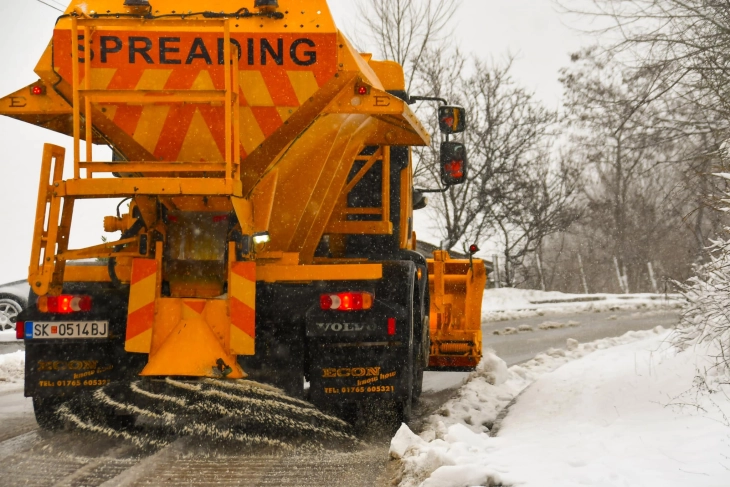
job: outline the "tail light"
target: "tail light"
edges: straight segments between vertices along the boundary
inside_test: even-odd
[[[86,312],[91,310],[92,306],[92,300],[90,296],[59,295],[61,296],[43,296],[38,298],[37,305],[38,310],[45,313],[49,313],[68,314],[76,312]]]
[[[25,338],[25,323],[21,321],[17,322],[16,323],[16,339],[21,340]]]
[[[366,292],[345,292],[347,293],[329,294],[320,295],[320,307],[324,310],[351,311],[367,310],[372,308],[373,300],[373,295]]]
[[[394,318],[388,318],[388,335],[392,336],[396,334],[396,319]]]

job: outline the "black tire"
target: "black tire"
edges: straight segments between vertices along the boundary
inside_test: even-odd
[[[405,397],[395,403],[393,409],[392,408],[393,413],[390,419],[389,424],[390,429],[393,434],[400,428],[402,424],[407,424],[411,421],[412,417],[413,403],[414,401],[413,388],[411,388],[410,393]],[[410,372],[413,373],[414,366],[415,364],[413,360],[415,357],[411,353]]]
[[[37,423],[42,430],[51,431],[59,430],[64,426],[64,421],[56,414],[57,408],[64,402],[56,398],[43,398],[33,397],[33,407]]]
[[[303,374],[299,373],[299,369],[295,369],[294,371],[285,371],[276,382],[279,387],[289,396],[295,398],[300,399],[304,398],[304,379]]]
[[[395,422],[394,426],[396,430],[400,427],[402,423],[408,423],[412,416],[412,409],[415,395],[414,393],[417,388],[416,383],[416,378],[420,368],[418,360],[420,353],[416,348],[420,348],[421,341],[418,337],[414,336],[415,331],[415,319],[420,313],[415,306],[419,306],[415,290],[416,284],[414,275],[410,282],[411,297],[409,314],[411,335],[409,351],[407,361],[407,369],[403,375],[411,378],[411,383],[407,390],[407,395],[395,403]],[[421,369],[420,375],[419,388],[422,388],[422,381],[423,373]]]
[[[413,397],[415,401],[422,395],[424,372],[428,365],[430,352],[430,338],[429,319],[427,315],[422,322],[421,338],[418,344],[418,347],[415,359],[414,371]]]
[[[420,398],[423,388],[423,381],[424,371],[428,366],[430,351],[430,330],[429,326],[430,300],[427,277],[427,273],[423,276],[426,280],[422,293],[418,288],[418,283],[414,283],[414,291],[419,294],[414,295],[414,324],[420,325],[413,331],[419,335],[414,336],[415,357],[413,391],[413,398],[415,402]]]
[[[266,338],[260,339],[261,346],[257,345],[257,355],[255,361],[248,357],[239,357],[239,363],[248,375],[249,380],[270,384],[282,390],[289,396],[300,399],[304,398],[304,384],[303,353],[301,347],[293,345],[282,340],[271,339],[265,343]]]
[[[413,396],[412,394],[406,398],[396,404],[396,418],[395,431],[400,427],[402,423],[409,423],[412,418]]]

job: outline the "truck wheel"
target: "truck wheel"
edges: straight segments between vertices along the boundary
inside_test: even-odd
[[[396,414],[396,420],[394,426],[396,430],[400,427],[402,423],[409,423],[412,413],[412,407],[416,390],[422,388],[422,378],[423,374],[420,357],[421,342],[420,337],[414,336],[415,328],[415,320],[420,318],[421,313],[416,308],[418,301],[415,292],[410,294],[414,298],[411,300],[409,314],[411,335],[410,342],[410,349],[408,353],[407,364],[407,369],[404,373],[405,377],[410,377],[412,382],[407,390],[406,397],[400,399],[396,404],[395,412]],[[410,280],[410,286],[412,290],[416,287],[415,280]],[[420,380],[417,380],[419,373],[420,368]]]
[[[412,409],[414,398],[413,389],[415,389],[415,383],[405,398],[402,398],[396,402],[393,406],[392,412],[389,416],[388,420],[388,424],[393,434],[400,428],[403,423],[408,424],[412,417]],[[414,356],[412,354],[409,373],[414,374],[414,368],[416,364],[413,362]]]
[[[293,369],[295,370],[286,370],[279,373],[279,376],[275,382],[288,396],[300,399],[304,397],[304,379],[298,368]]]
[[[414,314],[414,318],[420,321],[419,336],[414,336],[414,343],[417,348],[414,351],[415,359],[414,364],[413,393],[413,397],[416,402],[422,395],[424,370],[428,367],[430,351],[430,328],[429,324],[430,306],[430,299],[429,290],[426,276],[426,283],[423,295],[419,295],[417,283],[414,283]]]
[[[402,423],[407,423],[411,420],[412,414],[413,395],[409,395],[407,398],[399,402],[396,406],[396,424],[394,425],[396,430],[399,428]]]
[[[57,408],[64,402],[56,398],[45,398],[33,397],[33,407],[37,423],[42,430],[52,431],[62,429],[64,422],[56,413]]]
[[[428,364],[430,351],[430,339],[429,318],[425,317],[423,321],[422,330],[422,336],[416,354],[414,365],[414,371],[413,398],[417,400],[422,395],[424,371]]]

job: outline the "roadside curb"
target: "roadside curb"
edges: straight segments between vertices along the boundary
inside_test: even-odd
[[[606,301],[609,296],[587,296],[585,297],[568,298],[533,301],[529,301],[532,305],[549,304],[572,303]],[[612,299],[616,299],[628,301],[647,299],[654,301],[662,300],[671,301],[682,301],[682,295],[672,294],[666,295],[626,295],[610,296]]]
[[[495,437],[499,434],[503,421],[509,413],[511,408],[515,405],[517,401],[526,391],[532,387],[532,384],[531,384],[514,397],[504,408],[500,410],[494,422],[492,427],[489,432],[489,437]]]

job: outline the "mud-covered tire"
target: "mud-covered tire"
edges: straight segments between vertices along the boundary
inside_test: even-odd
[[[416,320],[420,318],[421,312],[415,308],[420,305],[420,300],[416,300],[416,294],[414,291],[411,295],[415,298],[411,301],[410,312],[411,346],[408,355],[408,364],[407,369],[404,374],[406,377],[410,375],[412,382],[405,397],[396,402],[395,407],[395,423],[393,425],[396,431],[400,427],[402,423],[407,423],[411,420],[413,404],[422,390],[423,368],[421,367],[422,357],[420,352],[422,339],[419,337],[414,336]],[[416,288],[415,278],[410,284],[412,290]]]
[[[396,404],[396,431],[402,423],[407,423],[412,419],[413,396],[410,396]]]
[[[419,353],[416,357],[414,363],[414,372],[413,387],[412,396],[413,400],[418,400],[422,393],[424,372],[425,368],[422,364],[422,356],[419,349]]]
[[[304,398],[304,385],[303,374],[300,374],[298,369],[291,371],[284,371],[274,384],[283,390],[288,395],[293,398],[302,399]]]
[[[430,299],[427,281],[422,291],[418,292],[418,285],[414,286],[417,294],[414,295],[414,308],[413,312],[414,320],[414,326],[418,321],[420,326],[413,330],[419,335],[414,337],[414,355],[413,400],[417,401],[420,397],[422,393],[424,372],[428,366],[430,351],[430,330],[429,325]]]
[[[51,431],[59,430],[64,426],[64,422],[57,413],[57,409],[63,402],[55,398],[43,398],[33,397],[33,407],[36,421],[42,430]]]
[[[423,320],[422,329],[422,335],[418,343],[418,347],[415,351],[414,370],[413,397],[414,400],[418,400],[422,394],[424,373],[428,365],[430,352],[430,336],[429,319],[427,315]]]

